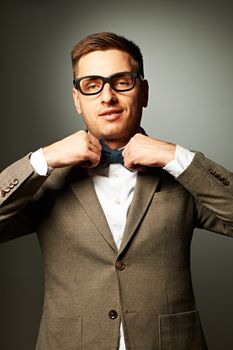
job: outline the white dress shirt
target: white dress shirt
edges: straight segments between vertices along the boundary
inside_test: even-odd
[[[105,215],[112,234],[117,247],[119,249],[122,239],[127,217],[127,214],[133,197],[137,176],[137,172],[130,171],[120,164],[110,164],[109,167],[101,169],[90,169],[89,174],[92,179],[96,193]],[[194,157],[194,153],[178,145],[176,145],[175,159],[169,162],[163,169],[169,172],[175,177],[179,176],[189,165]],[[30,160],[31,164],[39,175],[46,175],[49,171],[47,163],[42,150],[40,149],[32,154]],[[120,326],[119,343],[119,350],[126,350],[122,322]]]

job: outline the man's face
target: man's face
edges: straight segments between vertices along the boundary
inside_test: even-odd
[[[73,94],[74,102],[78,112],[82,115],[88,129],[95,137],[104,139],[109,142],[118,146],[123,146],[139,129],[142,112],[142,108],[147,106],[148,92],[148,88],[147,81],[142,81],[137,77],[135,86],[132,90],[123,92],[115,92],[107,82],[102,90],[99,94],[88,96],[84,95],[79,91],[73,88]],[[111,49],[106,51],[95,51],[81,57],[76,68],[76,74],[75,78],[92,75],[97,75],[107,77],[115,73],[122,72],[138,72],[138,64],[133,60],[129,54],[115,49]]]

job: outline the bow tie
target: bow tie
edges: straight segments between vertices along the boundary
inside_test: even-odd
[[[110,164],[117,163],[124,165],[124,162],[122,154],[123,149],[120,150],[116,149],[112,149],[106,145],[102,138],[99,140],[102,147],[101,158],[99,164],[96,166],[103,168],[109,166]]]

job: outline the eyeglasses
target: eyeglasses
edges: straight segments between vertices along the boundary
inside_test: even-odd
[[[99,93],[103,90],[105,83],[109,83],[111,87],[114,91],[121,92],[125,92],[133,89],[135,85],[137,77],[143,80],[141,74],[136,72],[121,72],[110,75],[109,77],[104,77],[95,75],[85,76],[78,79],[73,79],[73,83],[76,89],[77,89],[84,95],[94,95]]]

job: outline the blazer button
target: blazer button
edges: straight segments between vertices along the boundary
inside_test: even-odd
[[[117,262],[116,260],[115,267],[116,269],[121,271],[125,269],[125,265],[122,261],[118,260]]]
[[[15,177],[12,181],[12,184],[16,186],[19,182],[20,181],[16,178]]]
[[[209,172],[212,176],[213,175],[217,172],[211,168],[210,167]]]
[[[5,192],[5,193],[9,193],[11,189],[9,188],[11,187],[7,186],[4,188]]]
[[[112,319],[116,319],[118,315],[116,311],[114,310],[110,310],[108,313],[109,318]]]
[[[1,193],[1,197],[4,197],[6,193],[2,188]]]
[[[225,186],[229,186],[229,184],[230,184],[228,180],[224,180],[223,183]]]

